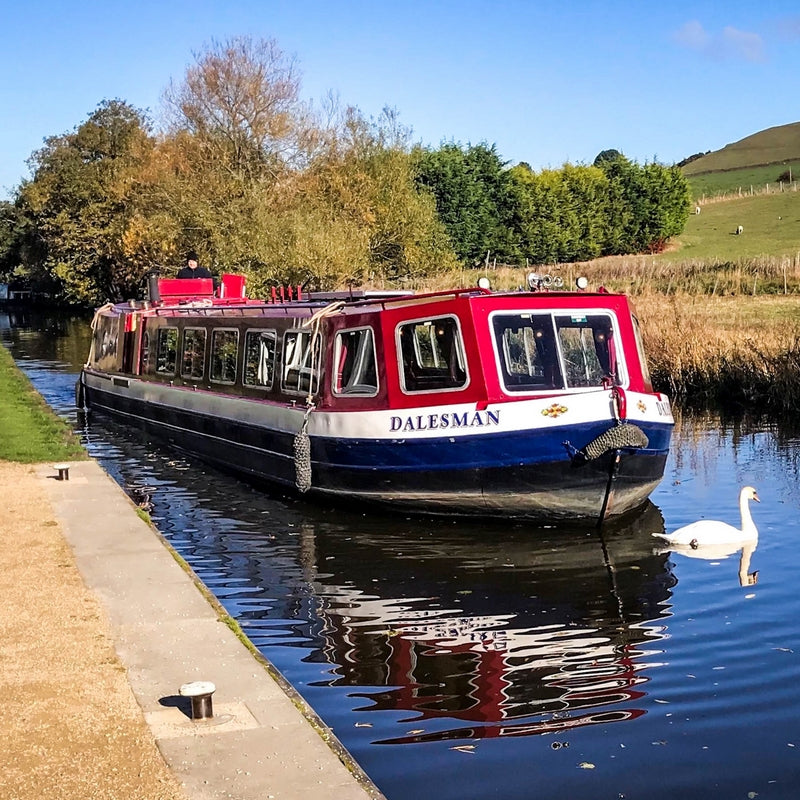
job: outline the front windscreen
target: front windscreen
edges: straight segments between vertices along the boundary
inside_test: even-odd
[[[492,323],[500,364],[501,377],[506,390],[512,393],[599,387],[619,382],[619,364],[612,318],[607,314],[561,314],[520,312],[494,315]]]

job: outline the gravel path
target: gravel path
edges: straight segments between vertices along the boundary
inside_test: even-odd
[[[0,621],[0,724],[3,734],[3,763],[0,772],[0,796],[6,800],[89,800],[102,797],[117,800],[183,800],[187,796],[162,759],[129,686],[123,668],[113,648],[108,623],[95,597],[87,590],[34,470],[29,466],[0,462],[0,490],[4,499],[0,529],[0,595],[3,605]]]

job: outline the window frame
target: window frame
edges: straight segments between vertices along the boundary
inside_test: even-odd
[[[209,382],[228,386],[236,384],[239,373],[239,355],[240,333],[239,328],[228,327],[213,327],[211,330],[209,360]],[[214,371],[215,340],[219,333],[235,334],[235,353],[233,361],[234,375],[232,380],[224,380],[221,378],[214,378]]]
[[[243,358],[242,381],[242,385],[251,389],[262,391],[271,391],[275,384],[275,377],[278,366],[278,331],[274,328],[249,328],[245,330]],[[268,384],[247,381],[248,355],[248,341],[250,336],[256,334],[259,340],[265,335],[269,338],[272,338],[273,346],[270,363],[271,363],[270,380]]]
[[[588,318],[602,316],[609,320],[613,338],[617,344],[615,353],[617,370],[614,383],[619,386],[627,387],[629,379],[624,350],[622,346],[619,321],[616,312],[608,308],[592,308],[580,309],[556,307],[543,309],[522,308],[497,310],[490,313],[487,320],[495,357],[496,370],[502,391],[510,396],[553,394],[575,394],[601,390],[605,388],[601,383],[584,386],[570,386],[566,360],[560,331],[570,326],[559,327],[557,317],[583,317]],[[547,386],[540,388],[515,387],[507,385],[504,358],[495,330],[494,321],[497,317],[532,317],[545,315],[550,319],[562,382],[560,387]]]
[[[465,346],[463,331],[459,316],[454,313],[445,313],[434,316],[427,315],[422,317],[400,320],[395,327],[395,341],[400,389],[403,394],[412,395],[448,393],[465,391],[470,384],[471,380]],[[455,330],[457,335],[456,356],[464,373],[464,382],[457,386],[449,386],[437,388],[427,388],[411,389],[406,386],[406,371],[404,365],[404,359],[401,328],[427,323],[432,327],[438,320],[453,320],[455,324]],[[418,362],[422,360],[418,337],[414,336],[413,344],[414,354]],[[438,357],[436,348],[432,346],[432,355],[435,361]]]
[[[380,390],[380,379],[378,367],[376,348],[376,337],[374,328],[370,325],[363,325],[350,328],[344,328],[336,331],[333,350],[333,363],[331,381],[331,393],[337,397],[376,397]],[[368,331],[371,342],[372,362],[375,378],[375,386],[369,391],[350,391],[337,389],[337,383],[339,379],[339,364],[341,356],[341,343],[343,335],[356,333],[360,331]],[[360,346],[355,356],[358,356],[362,351]],[[368,384],[356,383],[355,385],[369,386]]]
[[[185,326],[181,335],[181,358],[180,377],[185,381],[201,381],[205,375],[208,360],[206,356],[208,347],[208,328],[200,326]],[[195,331],[203,333],[202,368],[199,374],[194,374],[194,372],[187,373],[184,368],[186,357],[186,340],[187,334]]]
[[[157,328],[154,374],[175,377],[177,373],[178,357],[178,345],[180,338],[178,326],[165,325]],[[174,357],[172,365],[172,370],[162,369],[159,368],[159,357],[161,348],[162,336],[169,333],[170,331],[174,332],[175,339],[174,344]]]
[[[287,329],[283,334],[280,364],[280,386],[283,393],[291,395],[304,396],[313,395],[317,393],[319,389],[321,376],[321,357],[322,353],[321,336],[314,336],[313,329],[300,327]],[[287,363],[285,359],[287,351],[287,340],[293,335],[299,338],[308,336],[308,347],[301,350],[300,359],[296,361],[296,351],[293,351],[291,363]],[[297,369],[297,387],[286,385],[289,369]],[[303,375],[308,375],[308,388],[304,389],[300,386]],[[310,359],[310,363],[306,362]]]

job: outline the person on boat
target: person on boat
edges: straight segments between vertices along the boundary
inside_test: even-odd
[[[186,265],[180,269],[176,277],[180,279],[195,278],[213,278],[212,273],[205,267],[200,266],[197,253],[194,251],[189,251],[186,255]]]

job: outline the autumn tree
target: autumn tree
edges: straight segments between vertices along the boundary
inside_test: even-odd
[[[169,89],[170,124],[159,150],[162,158],[161,176],[153,183],[162,188],[163,204],[180,222],[182,247],[193,246],[212,265],[249,273],[254,291],[273,282],[309,280],[321,285],[414,275],[452,257],[432,204],[415,189],[402,128],[388,112],[374,123],[366,122],[356,109],[332,107],[324,119],[299,99],[300,82],[296,64],[273,41],[238,38],[212,47],[195,58],[182,83]]]
[[[142,279],[141,265],[126,252],[125,243],[127,228],[133,214],[132,200],[141,167],[149,157],[153,144],[145,114],[120,100],[104,101],[74,132],[48,138],[30,160],[33,178],[20,187],[15,204],[18,222],[25,227],[17,244],[22,271],[37,274],[41,285],[44,275],[53,282],[62,296],[69,302],[96,304],[105,300],[135,296]]]
[[[217,168],[229,170],[234,177],[246,181],[277,180],[287,169],[303,167],[317,138],[307,107],[300,99],[300,76],[295,59],[282,51],[275,40],[235,37],[223,43],[213,42],[208,49],[195,56],[195,62],[188,67],[182,83],[171,83],[164,96],[170,113],[168,123],[174,131],[186,131],[199,139],[210,162]]]
[[[348,282],[413,280],[435,272],[446,272],[456,266],[454,254],[432,198],[427,192],[421,192],[416,184],[414,163],[410,151],[410,131],[401,124],[395,111],[385,108],[377,120],[367,120],[356,108],[346,108],[326,146],[315,158],[307,172],[302,197],[308,208],[334,224],[354,231],[353,242],[361,242],[363,248],[333,268],[333,273]]]

